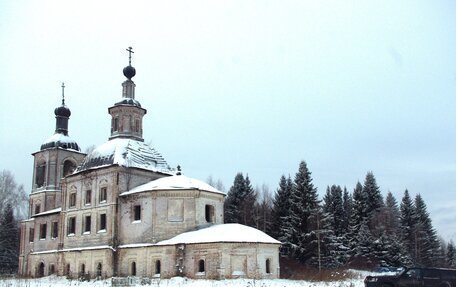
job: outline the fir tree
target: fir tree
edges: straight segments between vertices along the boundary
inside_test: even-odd
[[[284,232],[283,227],[285,226],[285,222],[288,220],[290,204],[289,205],[289,200],[291,193],[292,186],[288,186],[287,178],[283,175],[282,175],[279,182],[279,187],[276,192],[273,200],[272,219],[272,236],[280,240],[279,238],[284,238]]]
[[[238,173],[235,177],[233,184],[229,191],[225,200],[224,207],[224,219],[225,223],[241,223],[242,221],[241,206],[244,199],[245,189],[246,191],[245,181],[244,177],[242,173]]]
[[[439,252],[439,244],[437,236],[432,224],[427,208],[422,197],[418,194],[415,198],[415,211],[417,223],[415,232],[416,236],[416,240],[415,244],[416,248],[416,263],[420,265],[427,266],[435,266],[438,264],[439,260],[438,256]]]
[[[3,211],[2,216],[0,219],[0,273],[7,273],[11,274],[17,271],[19,251],[19,232],[15,218],[12,205],[9,203],[7,203]]]
[[[317,246],[318,244],[316,234],[319,212],[319,202],[316,188],[313,185],[310,171],[308,170],[307,165],[303,160],[299,166],[298,172],[296,174],[294,182],[294,188],[291,197],[294,202],[293,210],[299,221],[298,229],[300,235],[298,256],[301,261],[304,262],[317,255]]]
[[[351,223],[352,231],[351,231],[355,236],[362,223],[366,221],[367,219],[367,198],[365,193],[363,193],[363,188],[360,182],[358,181],[353,192],[353,200],[352,204],[353,208],[352,209]]]
[[[456,267],[456,256],[455,247],[453,241],[450,241],[447,246],[446,258],[446,262],[447,266],[452,268]]]
[[[385,229],[386,233],[391,235],[393,234],[397,234],[399,230],[399,226],[400,212],[397,202],[395,198],[391,192],[388,192],[387,196],[385,200]]]
[[[368,217],[372,217],[374,213],[380,209],[383,205],[383,201],[381,193],[379,188],[376,182],[376,180],[372,172],[368,172],[366,176],[365,181],[363,187],[363,192],[365,195],[366,203],[366,214]]]
[[[417,221],[414,205],[410,197],[408,190],[406,189],[404,193],[400,207],[400,215],[401,237],[404,244],[408,253],[415,263],[416,256],[415,247],[415,232]]]
[[[343,233],[347,236],[349,233],[350,222],[352,214],[353,204],[353,200],[346,187],[344,187],[343,196],[343,218],[342,227]]]

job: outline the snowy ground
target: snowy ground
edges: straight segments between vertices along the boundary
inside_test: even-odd
[[[307,281],[280,279],[268,280],[237,279],[227,280],[194,280],[185,278],[177,277],[169,279],[156,280],[152,280],[152,284],[146,286],[179,287],[252,287],[339,287],[364,287],[363,279],[371,273],[356,271],[355,278],[338,281],[326,282]],[[66,286],[89,287],[104,287],[111,286],[111,279],[104,280],[85,282],[74,280],[68,280],[63,277],[51,276],[39,279],[0,279],[0,287],[61,287]],[[147,285],[138,284],[134,287],[143,287]]]

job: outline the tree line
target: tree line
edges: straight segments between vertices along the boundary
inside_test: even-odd
[[[267,187],[253,188],[249,176],[241,173],[236,174],[233,184],[227,193],[224,212],[225,223],[239,223],[258,228],[282,242],[281,255],[298,260],[306,265],[322,268],[391,266],[392,267],[423,266],[446,267],[456,267],[455,247],[453,242],[446,243],[443,239],[439,238],[433,226],[424,200],[419,193],[413,199],[407,189],[399,203],[390,191],[384,198],[372,172],[368,172],[363,183],[358,182],[352,192],[338,185],[328,186],[322,199],[319,199],[316,187],[312,184],[312,177],[305,161],[302,161],[294,177],[282,175],[279,181],[278,188],[273,196],[269,195]],[[218,188],[223,187],[218,181]]]
[[[26,210],[26,204],[28,199],[23,186],[16,183],[13,174],[7,170],[2,170],[0,173],[0,274],[11,274],[16,273],[18,265],[20,232],[19,227],[19,221],[25,218]]]

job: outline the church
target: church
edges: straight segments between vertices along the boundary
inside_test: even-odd
[[[107,109],[111,118],[110,136],[107,142],[98,146],[88,154],[83,153],[75,140],[69,137],[68,126],[71,113],[64,100],[64,88],[62,84],[62,104],[55,109],[56,126],[55,133],[45,141],[37,152],[33,153],[33,181],[29,202],[29,218],[21,222],[19,274],[23,276],[40,277],[54,274],[71,278],[100,278],[132,276],[147,278],[168,278],[176,276],[210,279],[239,278],[280,278],[279,253],[280,242],[254,228],[238,224],[224,224],[223,211],[225,194],[204,182],[182,175],[179,168],[171,168],[159,152],[143,141],[143,119],[147,111],[135,97],[135,84],[133,80],[137,70],[131,65],[132,48],[129,48],[129,65],[122,70],[126,79],[122,84],[122,97]]]

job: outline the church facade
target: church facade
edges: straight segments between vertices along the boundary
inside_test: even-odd
[[[154,278],[167,278],[175,276],[215,279],[244,277],[251,278],[278,278],[280,270],[279,263],[279,242],[259,230],[238,224],[224,224],[223,209],[225,194],[204,182],[181,175],[180,170],[171,169],[160,153],[143,141],[143,117],[147,112],[135,98],[135,84],[132,80],[137,71],[131,65],[131,52],[130,48],[130,64],[122,70],[127,79],[122,84],[122,98],[108,109],[111,119],[111,128],[109,140],[88,154],[82,153],[77,143],[68,136],[68,123],[71,113],[62,98],[62,105],[55,109],[56,123],[55,133],[41,145],[40,151],[34,152],[33,183],[29,204],[29,218],[21,222],[21,235],[19,263],[19,275],[37,277],[54,274],[71,277],[102,278],[117,276],[134,276]]]

